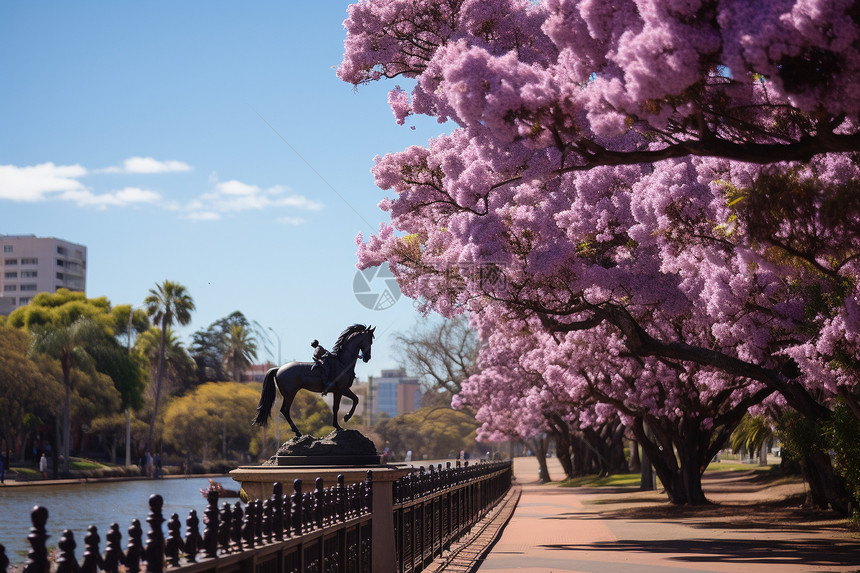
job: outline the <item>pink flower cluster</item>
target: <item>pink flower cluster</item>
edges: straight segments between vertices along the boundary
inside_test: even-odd
[[[388,98],[398,124],[414,113],[457,122],[458,128],[421,146],[377,158],[373,170],[377,185],[394,193],[379,206],[392,218],[372,238],[357,238],[360,267],[388,262],[406,295],[422,301],[423,309],[447,315],[468,312],[488,345],[482,356],[482,371],[465,385],[459,400],[476,408],[486,437],[539,432],[553,411],[575,424],[598,424],[613,415],[687,421],[706,431],[735,409],[779,391],[790,403],[800,395],[791,388],[811,390],[825,406],[840,389],[857,387],[860,356],[860,170],[857,153],[860,149],[860,32],[851,2],[833,0],[703,1],[495,0],[365,0],[350,7],[341,78],[354,84],[403,75],[413,86],[410,93],[396,86]]]

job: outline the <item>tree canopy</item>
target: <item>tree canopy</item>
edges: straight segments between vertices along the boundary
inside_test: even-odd
[[[41,425],[50,421],[59,413],[60,404],[57,399],[63,392],[61,383],[50,376],[46,376],[28,356],[30,341],[29,337],[25,331],[5,326],[0,326],[0,437],[5,438],[10,449],[21,451],[23,442],[27,435]]]
[[[252,430],[249,421],[249,413],[255,408],[261,390],[259,384],[242,384],[231,382],[203,384],[189,393],[170,402],[166,407],[164,418],[164,439],[168,445],[189,456],[200,456],[205,463],[217,451],[223,460],[230,454],[239,459],[248,450],[252,437]]]
[[[72,400],[77,385],[84,384],[88,389],[84,392],[78,392],[77,415],[90,419],[98,412],[109,414],[123,403],[127,406],[139,404],[144,384],[142,365],[120,345],[116,336],[117,328],[122,329],[125,325],[117,325],[118,314],[114,313],[109,301],[104,297],[89,299],[82,293],[61,289],[54,293],[38,293],[29,304],[15,310],[8,316],[8,323],[13,326],[26,329],[31,335],[30,355],[58,361],[64,390],[61,427],[61,450],[63,457],[63,470],[68,472],[70,456]],[[99,407],[87,409],[87,404],[97,403]]]
[[[412,91],[395,86],[387,98],[398,123],[417,113],[457,124],[450,133],[375,160],[376,185],[395,193],[380,204],[392,220],[367,240],[359,236],[359,266],[388,263],[403,292],[447,317],[468,311],[483,338],[525,331],[539,347],[530,366],[541,378],[571,392],[584,387],[600,407],[569,410],[579,420],[600,422],[608,414],[636,410],[635,419],[683,408],[687,395],[705,397],[694,422],[696,432],[709,432],[716,418],[706,413],[753,399],[782,401],[815,423],[830,419],[837,394],[860,417],[857,383],[860,378],[860,208],[858,200],[860,21],[852,2],[665,2],[654,0],[601,3],[584,0],[459,0],[410,2],[371,0],[350,6],[341,78],[356,85],[400,76]],[[848,506],[825,456],[807,460],[830,504],[844,512]],[[496,383],[500,415],[533,393]],[[634,398],[618,399],[632,383]],[[489,404],[491,392],[474,393]],[[679,496],[677,503],[702,501]]]

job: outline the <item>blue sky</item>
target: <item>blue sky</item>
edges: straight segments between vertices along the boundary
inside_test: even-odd
[[[355,322],[378,325],[373,361],[356,369],[361,379],[397,364],[391,351],[391,334],[411,330],[419,316],[405,296],[385,310],[369,310],[354,297],[356,234],[371,234],[386,217],[376,206],[387,193],[375,187],[370,172],[373,157],[425,142],[445,129],[431,120],[412,122],[413,129],[396,125],[385,98],[393,83],[352,88],[334,75],[342,54],[347,1],[301,2],[29,2],[4,0],[0,12],[0,233],[51,236],[88,246],[87,296],[107,296],[113,304],[141,304],[149,289],[166,278],[186,285],[198,308],[190,325],[179,332],[187,342],[191,333],[237,310],[280,335],[282,359],[310,359],[313,337],[328,347],[344,327]],[[372,292],[382,292],[386,284],[377,279],[369,283]]]

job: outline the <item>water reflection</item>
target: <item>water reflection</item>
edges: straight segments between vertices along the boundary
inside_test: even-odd
[[[104,551],[106,534],[111,523],[117,522],[123,535],[123,548],[127,542],[127,531],[133,517],[140,520],[145,534],[148,529],[145,519],[149,511],[148,500],[151,494],[160,494],[164,499],[163,513],[166,521],[174,513],[178,513],[185,531],[185,519],[191,509],[196,509],[201,521],[201,534],[203,526],[203,512],[207,503],[198,490],[208,488],[208,478],[173,478],[173,479],[83,483],[71,485],[51,485],[0,489],[0,544],[5,545],[7,555],[12,563],[23,562],[29,549],[27,538],[31,525],[30,512],[35,505],[42,505],[50,511],[47,526],[49,547],[55,547],[64,529],[72,529],[79,548],[78,557],[82,556],[83,538],[89,525],[96,525],[102,540],[100,548]],[[214,479],[228,489],[238,489],[238,484],[227,477]],[[224,500],[235,504],[237,498],[219,500],[219,507]]]

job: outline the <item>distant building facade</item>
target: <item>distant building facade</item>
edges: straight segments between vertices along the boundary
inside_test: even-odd
[[[413,412],[419,409],[423,393],[418,378],[406,376],[405,371],[401,369],[393,369],[391,370],[382,370],[380,377],[369,377],[369,384],[371,397],[369,409],[375,421],[380,414],[384,413],[391,417],[406,413]]]
[[[34,296],[41,292],[55,292],[61,288],[82,292],[86,292],[87,248],[82,245],[55,238],[41,238],[34,235],[0,235],[0,250],[2,254],[0,270],[0,314],[7,314],[16,308],[29,304]]]
[[[270,362],[267,362],[262,364],[250,364],[241,374],[241,382],[262,382],[264,379],[267,372],[276,365]]]

